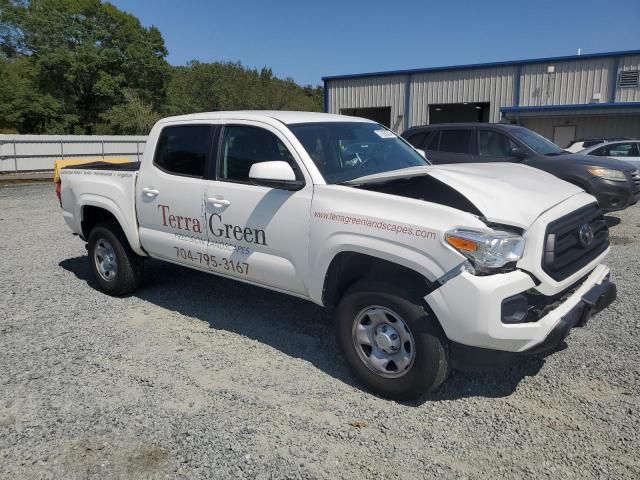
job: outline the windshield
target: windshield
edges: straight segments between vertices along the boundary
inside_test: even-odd
[[[532,131],[525,128],[514,128],[510,130],[512,134],[524,143],[530,148],[536,152],[543,155],[558,155],[564,153],[564,150],[559,147],[542,136]]]
[[[430,165],[427,161],[394,133],[375,123],[345,122],[325,122],[321,123],[308,123],[288,125],[290,129],[307,151],[327,183],[341,183],[365,176],[411,167]]]

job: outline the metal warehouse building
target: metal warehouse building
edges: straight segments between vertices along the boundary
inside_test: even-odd
[[[562,147],[577,138],[626,136],[640,138],[640,50],[626,51],[468,65],[381,72],[324,77],[325,95],[325,111],[371,118],[399,132],[416,125],[452,122],[504,122],[521,124],[542,134]]]

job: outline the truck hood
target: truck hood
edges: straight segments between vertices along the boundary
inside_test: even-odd
[[[459,193],[472,203],[488,221],[515,226],[526,229],[544,212],[576,194],[581,193],[582,189],[541,170],[519,164],[507,163],[459,164],[435,165],[420,167],[414,167],[357,178],[348,184],[369,185],[422,176],[430,176]]]

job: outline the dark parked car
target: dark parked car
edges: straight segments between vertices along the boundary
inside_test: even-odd
[[[414,127],[401,134],[404,138],[417,148],[424,150],[428,159],[434,164],[473,162],[518,162],[546,171],[580,187],[597,198],[600,206],[604,211],[621,210],[637,202],[640,198],[640,174],[638,169],[627,163],[614,159],[574,154],[570,154],[540,135],[523,127],[513,125],[476,123],[469,124],[457,123]]]

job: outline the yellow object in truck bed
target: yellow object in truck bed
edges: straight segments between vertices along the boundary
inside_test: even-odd
[[[60,170],[65,167],[80,165],[91,163],[101,162],[118,164],[127,163],[131,163],[132,159],[121,157],[109,157],[103,158],[99,157],[97,158],[59,159],[54,162],[54,173],[53,175],[54,183],[58,183],[60,180]]]

